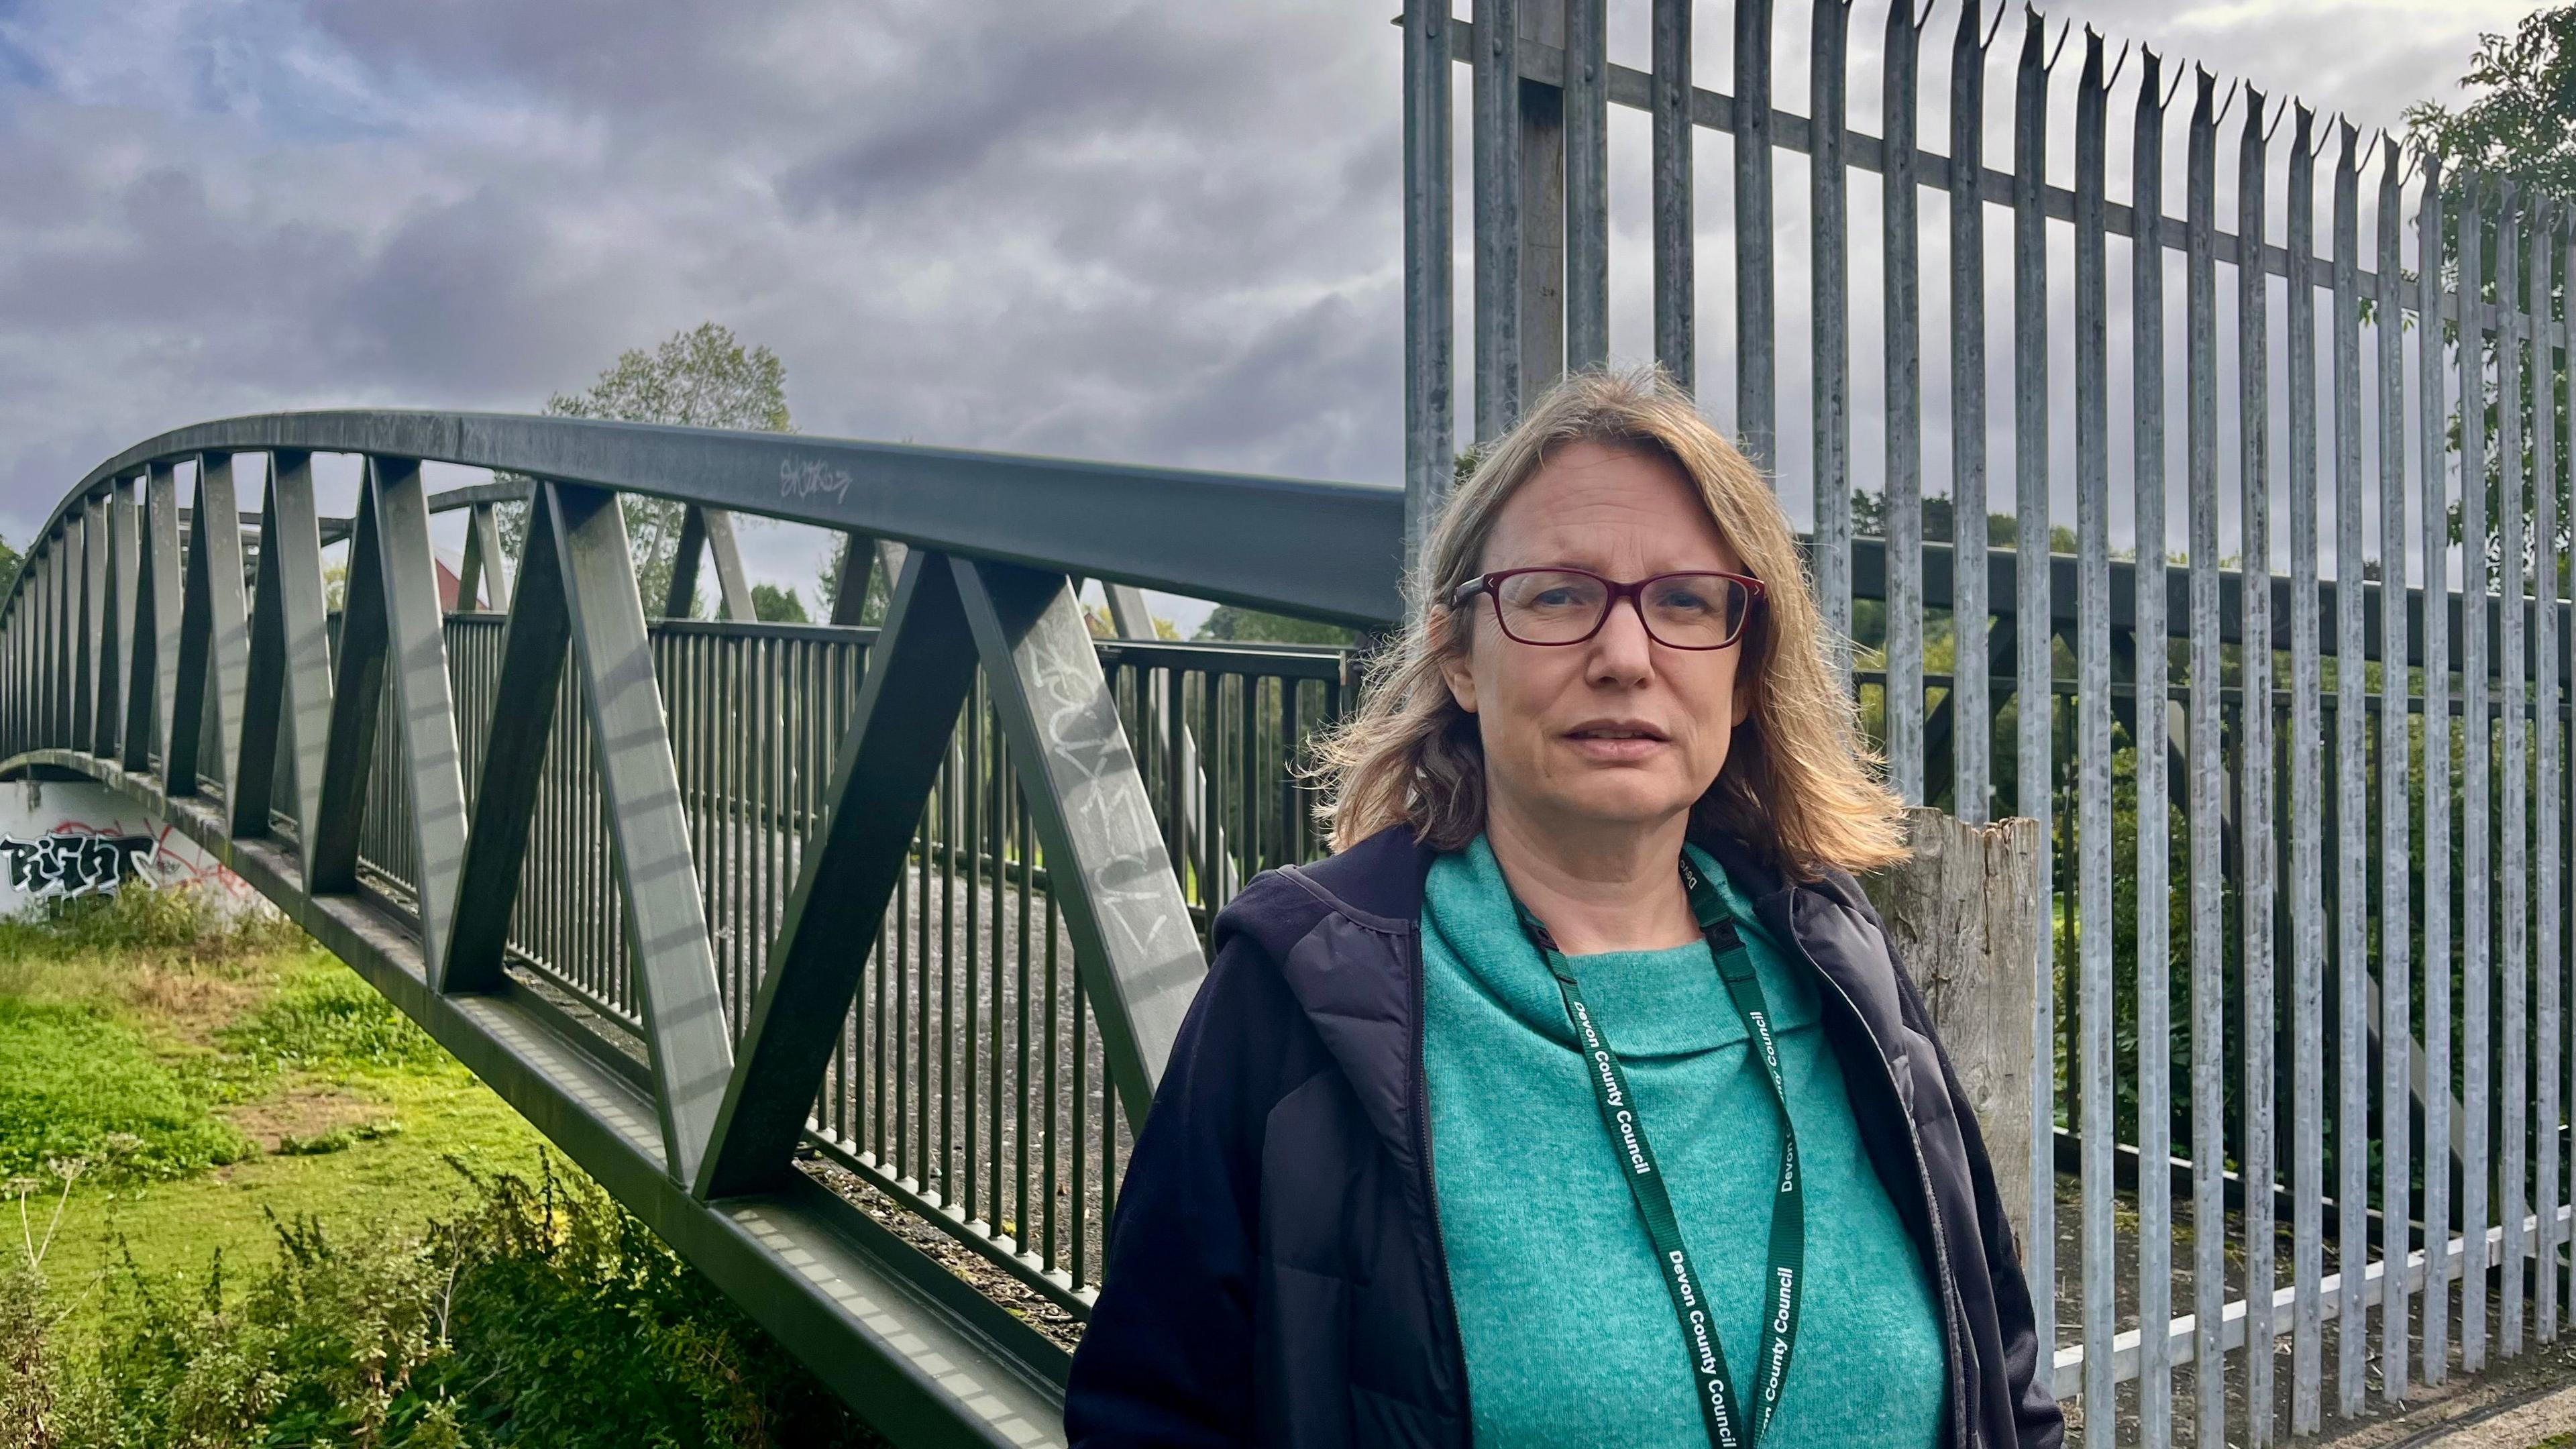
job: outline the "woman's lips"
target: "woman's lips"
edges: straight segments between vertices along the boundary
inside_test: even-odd
[[[1605,731],[1574,731],[1562,736],[1563,740],[1583,758],[1604,763],[1632,763],[1644,760],[1669,746],[1670,742],[1663,738],[1645,734]]]

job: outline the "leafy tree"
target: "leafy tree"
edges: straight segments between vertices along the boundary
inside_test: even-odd
[[[0,537],[0,596],[4,596],[13,585],[22,563],[22,557],[19,551],[7,544],[4,537]]]
[[[584,391],[551,395],[543,411],[553,416],[756,431],[794,431],[785,397],[783,362],[766,346],[746,347],[727,326],[709,322],[668,337],[651,351],[628,349]],[[647,613],[659,613],[666,601],[686,509],[682,503],[628,494],[621,499],[643,605]],[[525,536],[525,510],[516,506],[501,512],[505,548],[516,556]]]
[[[845,549],[845,543],[836,541],[827,549],[820,566],[817,594],[823,616],[829,619],[837,607]],[[860,621],[863,625],[880,625],[890,604],[892,581],[883,569],[873,567],[868,571],[867,596],[862,602]]]
[[[2559,5],[2526,15],[2511,35],[2483,33],[2460,85],[2483,93],[2456,108],[2428,99],[2404,111],[2409,145],[2422,156],[2439,159],[2448,178],[2470,173],[2511,181],[2525,191],[2563,199],[2576,197],[2576,5]],[[2488,558],[2500,561],[2502,453],[2500,408],[2504,401],[2490,393],[2485,415],[2486,457],[2478,462],[2487,480]],[[2509,300],[2547,312],[2552,298],[2527,299],[2527,271],[2506,279],[2497,277],[2497,236],[2490,223],[2475,239],[2483,263],[2481,297],[2492,304]],[[2558,354],[2525,371],[2525,389],[2512,402],[2522,416],[2526,441],[2534,437],[2533,371],[2548,368],[2554,425],[2566,429],[2566,358]],[[2462,240],[2457,206],[2445,209],[2442,266],[2443,280],[2456,286]],[[2570,539],[2570,458],[2561,456],[2554,484],[2558,503],[2558,540],[2562,546]],[[2535,503],[2536,451],[2526,442],[2523,471],[2526,510]],[[2448,435],[2452,451],[2462,447],[2462,431],[2456,404]],[[2547,286],[2552,295],[2562,294],[2566,278],[2556,275]],[[2459,509],[2451,512],[2451,537],[2461,538]],[[2448,340],[2458,341],[2457,324],[2444,324]]]
[[[1927,494],[1921,498],[1922,536],[1926,542],[1946,543],[1955,542],[1955,501],[1947,495]],[[1855,536],[1885,537],[1887,509],[1884,495],[1854,489],[1852,496],[1852,516]],[[2018,546],[2018,520],[2011,514],[1989,513],[1987,532],[1989,546],[2008,549]],[[2060,524],[2050,528],[2050,551],[2072,553],[2079,547],[2073,528]]]
[[[1250,642],[1254,641],[1332,647],[1349,647],[1357,641],[1357,631],[1348,627],[1230,605],[1220,605],[1201,625],[1195,637],[1206,640]]]
[[[2576,5],[2564,5],[2527,14],[2512,35],[2483,33],[2461,87],[2483,89],[2484,95],[2456,109],[2428,99],[2403,112],[2411,144],[2441,158],[2448,172],[2466,168],[2506,177],[2560,197],[2576,196]]]
[[[810,622],[809,616],[795,589],[791,587],[783,590],[772,584],[760,583],[753,585],[752,592],[755,615],[760,622],[781,622],[804,623]]]

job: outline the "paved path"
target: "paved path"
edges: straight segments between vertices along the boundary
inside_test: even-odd
[[[2545,1444],[2554,1449],[2566,1444],[2576,1444],[2576,1385],[2572,1385],[2490,1417],[2421,1441],[2429,1449],[2534,1449]]]

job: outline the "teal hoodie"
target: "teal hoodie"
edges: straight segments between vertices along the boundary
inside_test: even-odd
[[[1553,978],[1520,930],[1500,867],[1482,836],[1432,865],[1423,908],[1425,1052],[1438,1213],[1465,1357],[1476,1444],[1487,1449],[1612,1445],[1697,1449],[1708,1442],[1671,1304],[1615,1160]],[[1821,1445],[1926,1449],[1939,1439],[1944,1390],[1943,1348],[1929,1274],[1861,1144],[1838,1060],[1818,1024],[1818,984],[1784,957],[1716,863],[1693,848],[1692,859],[1727,899],[1769,999],[1806,1181],[1806,1277],[1793,1360],[1764,1448]],[[1777,1109],[1705,944],[1570,958],[1586,1002],[1624,1064],[1694,1264],[1707,1284],[1738,1395],[1753,1397],[1779,1136]]]

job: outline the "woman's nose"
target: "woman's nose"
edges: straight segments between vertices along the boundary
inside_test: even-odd
[[[1596,677],[1628,684],[1642,680],[1650,669],[1652,640],[1646,629],[1641,610],[1633,596],[1615,601],[1592,642],[1593,669]]]

